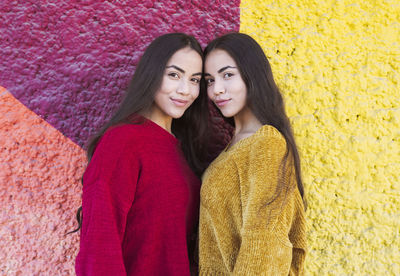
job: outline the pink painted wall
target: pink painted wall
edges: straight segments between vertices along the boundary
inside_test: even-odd
[[[64,234],[75,227],[75,210],[80,206],[81,190],[80,179],[86,163],[83,147],[87,139],[109,117],[120,101],[128,82],[145,47],[160,34],[177,31],[192,34],[204,45],[214,37],[226,32],[239,30],[239,1],[97,1],[91,0],[81,1],[45,0],[17,1],[5,0],[0,7],[0,86],[5,87],[0,89],[0,200],[1,204],[0,223],[0,260],[0,274],[15,275],[73,275],[74,260],[78,249],[78,234],[65,236]]]
[[[6,88],[19,100],[29,108],[79,145],[83,146],[89,136],[107,119],[118,104],[133,73],[136,65],[144,49],[155,37],[168,32],[186,32],[195,36],[203,45],[216,36],[226,32],[239,29],[239,1],[212,1],[208,0],[188,1],[96,1],[92,0],[80,1],[42,1],[33,0],[16,1],[6,0],[6,4],[0,6],[1,19],[0,24],[0,85]]]

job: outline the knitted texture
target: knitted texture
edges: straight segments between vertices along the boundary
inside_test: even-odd
[[[185,275],[190,275],[188,254],[194,246],[190,244],[194,237],[198,216],[200,181],[189,168],[180,149],[178,140],[165,130],[151,121],[138,125],[129,124],[115,127],[107,131],[101,139],[84,175],[83,182],[83,221],[80,244],[80,250],[76,262],[77,275]]]
[[[265,125],[251,136],[241,140],[221,153],[209,167],[204,174],[201,192],[200,217],[199,255],[200,275],[302,275],[306,251],[306,226],[303,202],[297,186],[294,171],[294,167],[291,156],[282,162],[286,152],[286,142],[280,132],[271,126]]]

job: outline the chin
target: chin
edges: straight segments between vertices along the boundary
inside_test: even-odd
[[[184,113],[185,112],[171,112],[169,115],[174,119],[178,119],[182,117]]]
[[[236,115],[237,114],[233,112],[228,110],[224,111],[225,110],[220,110],[222,114],[224,117],[228,118],[232,117]]]

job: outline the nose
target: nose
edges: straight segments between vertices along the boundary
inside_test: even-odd
[[[179,84],[177,89],[177,93],[183,95],[188,95],[189,93],[189,85],[188,81],[182,80],[179,82]]]
[[[219,81],[215,80],[213,86],[213,91],[214,95],[218,95],[223,94],[225,93],[225,89],[221,81]]]

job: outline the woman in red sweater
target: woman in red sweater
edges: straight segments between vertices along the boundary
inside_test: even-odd
[[[80,250],[76,260],[76,275],[190,275],[190,259],[198,217],[200,181],[198,177],[205,168],[202,157],[207,118],[207,95],[199,95],[202,76],[203,53],[199,44],[192,36],[179,33],[161,35],[150,44],[141,58],[121,106],[106,125],[94,136],[88,147],[88,155],[89,163],[83,177],[82,212],[78,212],[78,221],[81,229]]]

